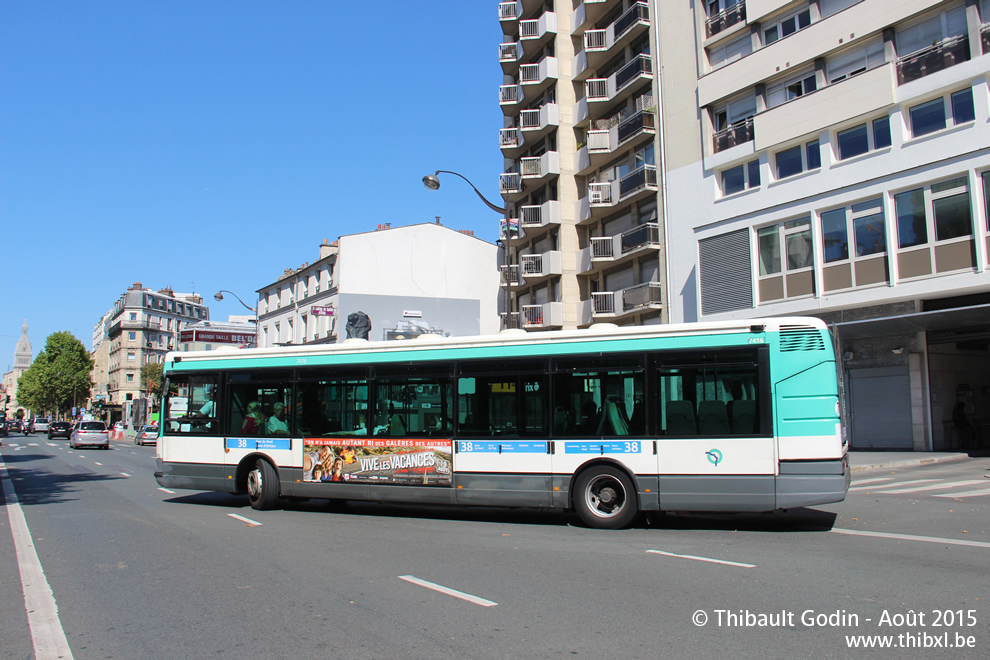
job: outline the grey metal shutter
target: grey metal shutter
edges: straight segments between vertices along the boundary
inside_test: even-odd
[[[702,315],[751,308],[753,304],[750,245],[748,230],[744,229],[699,241],[699,266]]]

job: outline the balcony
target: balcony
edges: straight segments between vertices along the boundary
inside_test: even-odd
[[[602,166],[620,146],[643,135],[655,135],[655,113],[651,110],[641,110],[631,116],[621,120],[618,115],[607,121],[611,126],[606,128],[587,130],[586,134],[587,144],[580,148],[575,155],[575,162],[574,169],[577,174],[586,174]]]
[[[517,20],[522,13],[522,1],[511,1],[509,2],[500,2],[498,6],[499,16],[500,22],[513,22]],[[502,29],[506,29],[504,25]]]
[[[660,244],[660,228],[658,223],[646,223],[615,236],[599,237],[592,237],[588,248],[582,251],[580,262],[581,272],[589,272],[602,267],[609,267],[628,260],[643,252],[659,250]]]
[[[640,1],[635,4],[607,28],[586,31],[583,36],[584,50],[576,56],[574,69],[576,73],[575,78],[580,80],[586,77],[588,73],[600,67],[610,58],[648,29],[650,24],[648,3]]]
[[[518,265],[501,265],[499,269],[500,273],[500,283],[502,287],[507,287],[511,288],[520,286],[522,283],[520,276],[520,270]]]
[[[509,43],[503,43],[499,45],[499,61],[502,66],[503,72],[509,75],[514,75],[518,70],[518,62],[523,58],[524,52],[520,42],[511,42]]]
[[[725,150],[754,140],[755,138],[753,117],[749,117],[745,119],[734,123],[726,128],[715,133],[713,137],[713,152],[717,153]]]
[[[729,7],[721,12],[710,17],[706,23],[706,36],[711,37],[738,23],[742,22],[746,19],[745,0],[740,0],[736,4]]]
[[[933,45],[907,55],[897,60],[897,79],[898,85],[904,84],[947,68],[970,59],[969,40],[967,35],[961,35],[947,38]]]
[[[510,329],[521,329],[520,322],[520,316],[518,312],[514,312],[508,313],[500,312],[501,326],[503,330]]]
[[[500,130],[500,148],[504,151],[522,148],[528,141],[533,142],[551,132],[555,127],[559,126],[559,106],[554,103],[544,105],[537,109],[529,109],[520,111],[516,119],[517,127],[504,128]],[[512,157],[509,153],[505,157]]]
[[[555,200],[546,202],[540,205],[529,205],[520,207],[520,217],[518,221],[519,230],[518,237],[531,237],[538,234],[547,228],[561,223],[561,215],[560,202]]]
[[[523,328],[530,329],[536,329],[558,327],[563,326],[563,303],[559,302],[551,302],[535,305],[525,305],[521,307]]]
[[[981,29],[982,53],[990,53],[990,25],[984,25]]]
[[[512,84],[508,85],[502,85],[499,89],[499,104],[504,108],[507,106],[514,106],[518,104],[524,95],[521,90],[521,87],[517,84]]]
[[[529,284],[562,274],[562,253],[558,251],[551,251],[540,254],[521,255],[519,265],[524,283]]]
[[[614,0],[584,0],[575,9],[571,15],[569,24],[571,29],[575,35],[579,33],[582,27],[587,24],[593,25],[602,19],[609,7],[609,4]]]
[[[661,286],[659,282],[648,282],[612,292],[602,292],[592,293],[592,310],[593,321],[604,317],[615,318],[649,309],[658,309],[662,307],[661,292]]]
[[[526,54],[534,53],[541,49],[547,42],[551,41],[557,32],[557,18],[555,12],[544,12],[538,19],[522,20],[519,24],[521,43]]]
[[[508,172],[500,175],[500,192],[505,195],[523,192],[523,179],[529,180],[534,185],[538,185],[550,177],[560,173],[560,163],[559,152],[548,152],[540,156],[523,158],[518,161],[518,172]]]
[[[636,81],[644,79],[653,79],[652,61],[649,55],[641,54],[636,56],[620,70],[607,78],[592,79],[585,81],[585,102],[590,106],[587,115],[591,118],[590,104],[601,104],[604,110],[607,103],[618,98],[622,91]],[[579,122],[583,120],[584,112],[579,108],[577,114]],[[606,112],[600,112],[597,116],[602,116]]]
[[[554,84],[558,77],[558,58],[547,56],[537,63],[520,65],[519,70],[519,85],[521,89],[522,96],[518,101],[530,101],[541,95],[546,89]]]
[[[644,165],[619,180],[619,190],[620,200],[624,201],[639,192],[646,190],[657,191],[657,177],[655,165]]]

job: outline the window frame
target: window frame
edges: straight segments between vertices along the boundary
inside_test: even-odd
[[[944,178],[916,187],[891,193],[894,212],[894,223],[897,234],[896,251],[901,254],[925,250],[929,251],[932,264],[936,264],[934,250],[938,247],[961,242],[973,241],[976,237],[976,222],[979,216],[974,211],[974,198],[972,194],[972,185],[968,173],[964,172],[956,176]],[[969,232],[965,234],[957,234],[939,239],[940,230],[938,212],[939,202],[956,198],[965,196],[969,220]],[[926,233],[925,240],[913,242],[909,246],[902,243],[902,217],[899,200],[908,195],[916,195],[921,192],[921,209],[924,214],[924,229]],[[937,189],[941,186],[961,181],[957,186],[943,190]],[[934,272],[929,277],[938,273]]]
[[[817,74],[814,68],[807,68],[799,74],[794,74],[776,83],[767,86],[766,93],[767,109],[775,108],[812,93],[818,90]],[[802,85],[800,93],[791,95],[791,88],[798,84]],[[785,98],[775,101],[774,97],[778,92],[783,93]],[[806,88],[810,84],[812,88]]]
[[[782,181],[796,177],[802,174],[814,172],[821,169],[821,149],[820,140],[816,139],[811,141],[794,145],[778,151],[773,154],[773,163],[772,172],[774,176],[774,181]],[[782,175],[779,159],[782,154],[789,154],[796,150],[800,153],[801,163],[799,170]],[[817,159],[812,158],[812,155],[817,148]]]
[[[906,115],[909,121],[909,132],[911,140],[916,140],[940,133],[945,131],[975,123],[975,100],[972,86],[967,86],[908,107]],[[941,125],[937,127],[919,134],[916,130],[916,123],[915,110],[928,106],[934,107],[940,103],[941,115]],[[957,99],[963,99],[968,95],[968,103],[964,106],[956,104]],[[960,110],[969,110],[966,117],[956,117]]]
[[[719,171],[719,180],[721,196],[726,197],[739,194],[754,189],[758,189],[761,185],[762,176],[760,170],[760,159],[756,158],[747,162]],[[743,186],[730,192],[726,186],[726,175],[737,170],[740,174]]]
[[[888,246],[886,233],[885,210],[882,197],[876,197],[853,203],[847,204],[818,212],[822,247],[822,257],[823,265],[827,266],[876,258],[880,255],[886,255]],[[826,237],[838,231],[826,233],[826,216],[843,211],[843,225],[841,230],[843,234],[846,247],[845,256],[834,258],[829,257]],[[878,222],[883,233],[880,238],[880,247],[872,252],[860,252],[859,229],[862,225],[857,222],[871,219],[879,218]],[[850,249],[850,236],[852,240],[852,249]]]
[[[890,118],[888,114],[883,116],[835,131],[834,143],[835,147],[834,155],[836,162],[849,161],[881,149],[889,149],[892,145],[892,137],[890,131]],[[866,134],[866,149],[857,153],[843,156],[842,136],[860,128],[864,129]],[[886,131],[887,143],[878,145],[876,135],[878,123],[881,125],[886,124]]]
[[[769,24],[760,26],[760,34],[762,46],[765,47],[782,40],[810,26],[816,22],[812,13],[810,4],[806,4],[803,8],[792,11]],[[783,28],[784,24],[792,20],[794,21],[794,30],[786,34],[783,34]],[[768,37],[768,33],[772,30],[776,30],[777,36],[771,41]],[[800,17],[807,13],[807,22],[803,27],[800,23]]]

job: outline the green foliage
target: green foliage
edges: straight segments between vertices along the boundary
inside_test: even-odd
[[[69,332],[55,332],[47,338],[44,350],[37,355],[32,364],[18,379],[18,402],[38,413],[44,412],[64,417],[74,404],[81,407],[88,400],[93,383],[89,380],[93,362],[86,347]]]
[[[150,363],[142,367],[140,374],[141,389],[146,391],[156,400],[160,400],[163,374],[163,364],[159,363]]]

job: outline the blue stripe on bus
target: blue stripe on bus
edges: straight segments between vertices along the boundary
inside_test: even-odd
[[[564,442],[565,448],[565,454],[589,454],[620,453],[642,453],[642,443],[638,441],[620,441],[612,442],[590,441],[574,442],[568,441]]]
[[[491,442],[493,441],[475,441],[458,441],[458,453],[493,453],[497,454],[510,453],[518,454],[525,453],[548,453],[547,442],[519,441]]]
[[[266,438],[260,439],[226,438],[226,449],[245,449],[268,450],[291,450],[291,439],[282,439]]]

